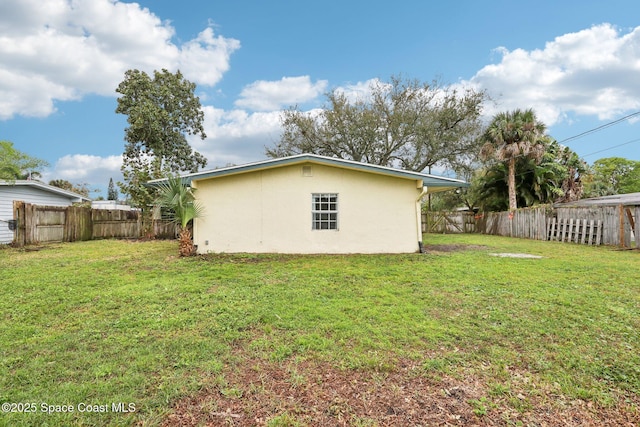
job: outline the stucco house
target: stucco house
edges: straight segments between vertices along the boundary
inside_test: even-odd
[[[428,193],[448,190],[469,185],[460,180],[310,154],[287,157],[189,174],[181,177],[196,190],[195,195],[204,208],[204,215],[194,221],[194,240],[198,253],[240,252],[257,253],[409,253],[418,251],[421,238],[421,199]],[[163,180],[154,180],[150,185]]]
[[[13,220],[13,201],[21,201],[33,204],[51,206],[69,206],[77,202],[85,202],[90,200],[84,196],[36,181],[30,180],[26,180],[4,181],[0,180],[0,244],[7,244],[12,242],[14,237],[14,231],[9,228],[10,220]]]

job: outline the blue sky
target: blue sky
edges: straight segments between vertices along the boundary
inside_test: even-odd
[[[552,136],[560,141],[640,111],[640,4],[635,1],[462,1],[455,2],[326,0],[322,2],[248,0],[244,1],[148,0],[137,2],[106,0],[7,0],[0,2],[0,139],[12,141],[18,149],[49,162],[44,179],[66,179],[104,191],[110,177],[118,181],[126,117],[116,114],[116,87],[127,69],[180,69],[197,87],[205,113],[207,140],[194,140],[191,144],[208,158],[210,168],[265,159],[264,149],[279,139],[279,110],[295,104],[306,110],[323,107],[324,93],[334,88],[361,89],[372,79],[387,80],[394,75],[486,90],[495,100],[484,108],[487,119],[497,112],[518,108],[534,108]],[[566,143],[590,163],[602,157],[620,156],[640,160],[640,116]]]

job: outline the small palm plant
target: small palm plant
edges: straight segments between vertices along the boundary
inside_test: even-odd
[[[195,200],[194,194],[195,190],[187,186],[183,180],[177,177],[171,177],[165,182],[161,183],[158,187],[158,192],[157,203],[168,210],[172,221],[179,225],[179,250],[180,256],[190,256],[195,253],[191,231],[188,226],[190,221],[202,216],[203,210],[202,206]]]

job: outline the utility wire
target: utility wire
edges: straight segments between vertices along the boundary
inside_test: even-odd
[[[620,123],[633,117],[640,115],[640,111],[639,111],[613,121],[573,136],[569,137],[557,142],[561,144],[565,142],[574,140],[602,130]],[[590,156],[624,146],[632,143],[639,142],[640,138],[600,150],[581,156],[581,158]],[[536,172],[533,170],[529,170],[517,173],[516,172],[516,177],[522,176]],[[494,183],[498,181],[498,179],[494,179],[489,183]],[[515,158],[525,157],[522,153]]]
[[[583,132],[579,134],[569,137],[557,142],[560,144],[580,138],[599,131],[615,125],[620,123],[633,117],[640,115],[640,111],[639,111],[613,121],[589,130]],[[581,156],[582,158],[586,157],[603,152],[636,142],[640,141],[640,138],[600,150]],[[516,158],[525,157],[524,153],[519,155],[515,156]]]
[[[640,115],[640,111],[636,112],[616,120],[586,131],[576,135],[566,138],[558,143],[562,143],[580,138],[607,128],[629,119],[636,116]]]
[[[640,141],[640,138],[632,140],[631,140],[624,143],[620,144],[610,147],[597,151],[590,153],[587,154],[581,157],[587,157],[596,154],[614,149],[626,145]]]
[[[581,156],[583,158],[590,156],[607,151],[636,142],[640,142],[640,138],[638,138],[627,142],[610,147]],[[515,176],[518,177],[526,175],[535,172],[535,170],[532,169],[516,173]],[[495,179],[489,183],[494,183],[499,181],[499,179]],[[524,157],[524,155],[518,155],[517,158]]]

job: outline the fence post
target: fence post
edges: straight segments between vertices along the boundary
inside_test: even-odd
[[[508,215],[509,223],[509,237],[513,237],[513,219],[515,214],[515,210],[511,210]]]
[[[25,245],[25,234],[26,230],[25,217],[25,203],[21,201],[13,201],[13,217],[17,222],[17,226],[15,231],[13,244],[18,247],[21,247]]]
[[[37,237],[37,214],[36,205],[25,203],[25,245],[29,245],[39,243]]]
[[[640,206],[635,206],[635,220],[634,235],[636,248],[640,249]]]
[[[73,242],[77,240],[78,231],[77,230],[78,226],[77,221],[78,221],[78,217],[76,208],[70,206],[66,208],[65,213],[63,228],[63,242]]]

